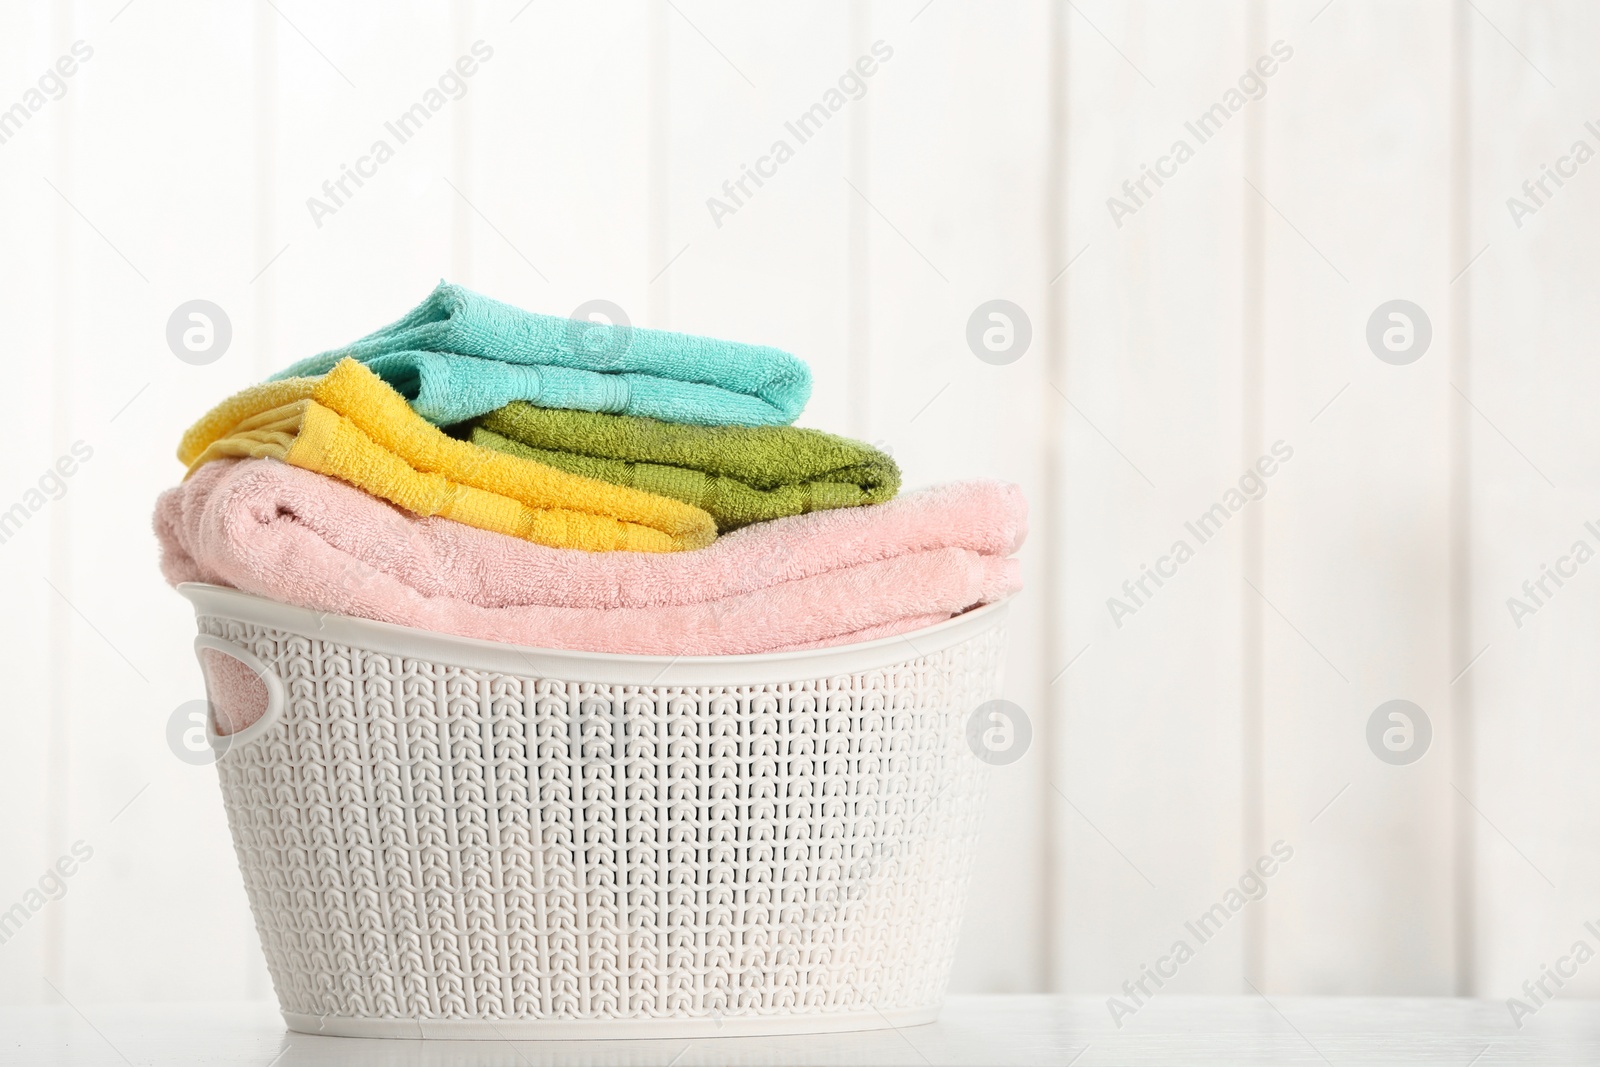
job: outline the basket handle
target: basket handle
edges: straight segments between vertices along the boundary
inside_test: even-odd
[[[207,649],[221,653],[237,660],[253,671],[265,686],[267,697],[266,707],[259,718],[248,726],[232,734],[224,735],[217,733],[214,715],[208,714],[206,724],[206,738],[220,757],[234,745],[245,743],[271,728],[282,713],[285,701],[285,690],[283,682],[271,667],[249,650],[233,642],[209,634],[199,634],[194,641],[194,649],[204,674],[206,668],[202,652]]]

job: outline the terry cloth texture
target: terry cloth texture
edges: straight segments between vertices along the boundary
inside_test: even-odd
[[[274,376],[279,379],[323,374],[347,356],[361,361],[396,388],[425,419],[438,425],[462,422],[521,399],[548,407],[630,414],[689,424],[786,425],[796,418],[811,395],[811,372],[805,363],[778,349],[663,331],[531,313],[443,281],[425,301],[400,320],[345,347],[303,360]]]
[[[173,584],[195,580],[223,585],[302,607],[476,638],[540,647],[634,654],[686,655],[754,653],[831,645],[908,632],[1010,594],[1020,588],[1020,564],[1010,556],[1024,539],[1026,506],[1017,486],[991,482],[961,483],[910,493],[881,505],[813,513],[745,527],[699,551],[673,554],[593,553],[547,548],[437,518],[416,519],[338,481],[267,459],[213,462],[159,498],[155,518],[164,575]]]
[[[265,685],[252,669],[239,660],[212,648],[200,650],[210,712],[218,734],[227,735],[238,732],[258,720],[268,706],[269,696]]]
[[[219,458],[267,457],[338,478],[419,515],[435,515],[545,545],[601,551],[669,552],[702,547],[715,538],[715,523],[707,513],[675,500],[584,477],[454,439],[414,414],[402,397],[361,364],[347,358],[321,378],[296,378],[250,387],[221,403],[186,432],[177,454],[192,476],[197,468]]]
[[[816,430],[790,427],[692,427],[638,417],[543,408],[518,401],[484,417],[472,428],[471,442],[585,476],[681,500],[709,512],[724,532],[757,522],[809,512],[885,502],[896,494],[901,474],[891,457],[865,444]]]

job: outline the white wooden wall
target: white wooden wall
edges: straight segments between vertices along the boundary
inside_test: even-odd
[[[2,511],[79,439],[95,454],[0,551],[0,662],[10,679],[0,778],[0,911],[80,838],[95,849],[67,890],[0,949],[0,998],[11,1001],[262,997],[269,993],[210,772],[173,759],[162,732],[174,707],[201,694],[187,606],[160,582],[148,519],[152,497],[181,473],[170,456],[179,429],[214,400],[271,370],[393,319],[443,276],[552,314],[596,298],[618,302],[636,323],[775,343],[811,362],[818,387],[803,422],[889,444],[913,484],[987,475],[1021,482],[1034,507],[1006,693],[1032,716],[1036,740],[1023,761],[997,771],[955,982],[957,991],[1114,992],[1152,963],[1278,839],[1295,854],[1167,987],[1175,990],[1510,995],[1581,936],[1599,884],[1596,692],[1600,565],[1585,567],[1518,629],[1504,603],[1600,519],[1600,375],[1592,345],[1600,161],[1586,166],[1518,228],[1504,202],[1590,131],[1600,13],[1577,0],[1528,5],[1501,0],[853,2],[763,8],[723,2],[352,4],[77,1],[0,12],[0,108],[10,106],[77,39],[94,54],[0,151],[0,299],[9,327]],[[479,39],[494,49],[465,91],[318,228],[305,205]],[[720,227],[705,206],[878,40],[894,50],[866,87]],[[1294,450],[1252,502],[1119,627],[1106,606],[1280,439]],[[1252,100],[1119,227],[1106,202],[1159,157],[1277,41],[1293,49]],[[212,366],[182,364],[163,340],[171,309],[199,297],[226,308],[236,340]],[[1370,312],[1396,297],[1417,302],[1432,320],[1432,348],[1408,367],[1380,363],[1364,342]],[[1420,763],[1390,767],[1367,750],[1367,716],[1394,697],[1425,708],[1435,739]],[[1000,297],[1026,309],[1034,341],[1012,365],[980,363],[964,342],[971,310]],[[1600,990],[1598,967],[1562,995]]]

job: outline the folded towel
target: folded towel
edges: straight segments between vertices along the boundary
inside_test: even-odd
[[[348,356],[363,362],[402,393],[421,416],[438,425],[465,421],[520,399],[543,406],[631,414],[698,425],[775,425],[792,423],[809,399],[812,378],[806,364],[778,349],[655,330],[530,313],[443,281],[424,302],[400,320],[345,347],[303,360],[274,376],[280,378],[320,375]]]
[[[167,580],[217,583],[298,606],[470,637],[542,647],[634,654],[688,655],[753,653],[835,644],[905,632],[1008,595],[1020,587],[1019,563],[1010,557],[1025,535],[1025,502],[1016,486],[983,481],[909,493],[882,505],[813,513],[745,527],[696,552],[662,555],[581,552],[542,547],[440,519],[416,519],[340,482],[269,460],[213,462],[159,498],[154,519]]]
[[[714,520],[704,512],[675,500],[575,475],[448,437],[415,414],[401,396],[354,359],[339,362],[323,378],[297,378],[251,386],[218,405],[185,434],[177,454],[192,474],[209,461],[232,457],[268,457],[338,478],[419,515],[436,515],[545,545],[603,551],[669,552],[702,547],[715,538]]]
[[[677,499],[706,510],[724,532],[756,522],[809,512],[883,502],[893,497],[900,485],[900,471],[889,456],[867,445],[816,430],[790,427],[688,426],[638,417],[544,408],[516,402],[483,417],[472,428],[471,442],[581,475]]]

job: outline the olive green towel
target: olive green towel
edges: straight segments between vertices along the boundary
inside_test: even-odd
[[[815,511],[879,503],[892,499],[900,485],[901,473],[890,456],[865,444],[815,430],[783,426],[698,426],[664,422],[642,417],[539,407],[516,401],[477,420],[470,429],[473,444],[543,462],[564,471],[673,498],[709,511],[721,532],[758,522]]]

